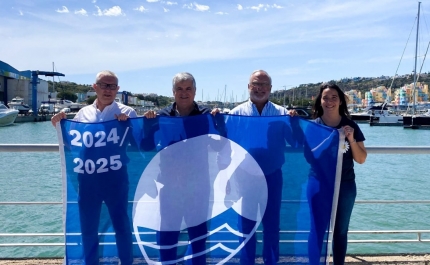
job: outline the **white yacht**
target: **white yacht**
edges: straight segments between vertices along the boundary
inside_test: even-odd
[[[15,109],[19,111],[19,114],[27,114],[30,109],[30,107],[26,104],[24,103],[24,99],[20,97],[14,97],[8,104],[9,108],[11,108]]]
[[[15,120],[19,112],[19,111],[15,109],[11,109],[7,108],[4,104],[0,104],[0,126],[6,126],[11,124],[14,123]]]
[[[68,108],[72,110],[72,111],[76,111],[82,108],[83,106],[83,104],[73,102],[69,100],[63,99],[57,99],[56,101],[55,108],[60,110],[66,108]]]
[[[223,114],[228,114],[231,110],[232,109],[227,108],[223,108],[222,111]]]
[[[353,113],[350,115],[352,120],[356,122],[367,122],[371,125],[403,125],[403,116],[391,110],[387,104],[383,102],[383,104],[374,105],[367,108],[362,112],[357,113]]]

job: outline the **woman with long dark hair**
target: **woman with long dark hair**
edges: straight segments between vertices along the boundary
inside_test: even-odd
[[[349,113],[347,107],[347,97],[341,89],[336,84],[330,83],[323,83],[321,86],[313,108],[315,121],[317,123],[343,131],[345,135],[345,139],[341,147],[343,150],[343,158],[341,180],[338,199],[335,224],[333,235],[333,263],[336,265],[343,265],[345,259],[347,248],[347,237],[349,224],[351,215],[355,201],[357,191],[356,188],[354,166],[354,161],[360,164],[364,163],[367,156],[367,152],[363,143],[365,139],[363,134],[357,124],[349,118]],[[317,189],[312,185],[308,185],[308,195],[312,212],[319,211],[312,203],[312,199],[319,195]],[[318,244],[321,251],[322,245],[322,239],[314,234],[314,237],[310,236],[309,244]],[[323,185],[322,180],[316,177],[316,181],[317,185]],[[314,256],[318,256],[309,254],[310,260]],[[322,232],[317,229],[316,233]],[[319,259],[315,259],[319,264]],[[313,240],[318,242],[310,242]]]

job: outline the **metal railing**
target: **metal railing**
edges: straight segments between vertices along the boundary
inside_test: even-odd
[[[367,153],[372,154],[430,154],[430,146],[370,146],[366,146]],[[0,144],[0,152],[59,152],[59,144]]]
[[[349,234],[363,235],[378,234],[387,234],[391,235],[400,234],[415,235],[414,239],[358,239],[348,240],[348,243],[430,243],[430,239],[422,238],[424,234],[430,236],[430,230],[378,230],[376,231],[349,231]],[[390,147],[384,146],[373,146],[365,148],[369,154],[430,154],[430,147],[424,146],[394,146]],[[59,144],[0,144],[0,152],[59,152]],[[430,200],[357,200],[355,204],[430,204]],[[64,237],[65,233],[0,233],[0,238],[5,237]],[[0,247],[52,247],[65,245],[64,241],[63,243],[0,243]],[[62,205],[62,202],[0,202],[0,205]],[[287,234],[298,233],[297,231],[290,231],[282,230],[280,234]],[[280,240],[280,243],[286,243],[299,242],[293,240]],[[112,235],[115,233],[101,233],[101,235]],[[310,233],[308,231],[299,231],[299,233]],[[290,203],[294,201],[281,201],[284,203]],[[101,243],[101,245],[106,244],[113,244],[111,243]],[[70,235],[80,235],[75,233]],[[261,231],[256,232],[261,234]]]
[[[394,235],[392,234],[416,235],[415,239],[364,239],[348,240],[348,243],[430,243],[430,239],[425,239],[421,236],[424,234],[430,235],[430,230],[379,230],[377,231],[349,231],[348,234],[358,234],[362,235],[377,234],[387,234]],[[63,233],[0,233],[0,237],[43,237],[43,238],[48,237],[64,238],[65,234]],[[0,247],[52,247],[65,246],[65,243],[0,243]],[[308,234],[310,231],[291,231],[281,230],[279,234],[296,234],[301,233]],[[307,240],[280,240],[279,243],[307,243]],[[108,245],[115,244],[114,242],[101,242],[100,245]],[[112,232],[113,233],[99,233],[99,235],[110,235],[112,236],[116,234]],[[68,236],[79,236],[79,233],[67,233]],[[261,234],[263,231],[257,231],[256,234]],[[70,243],[67,245],[76,245],[76,243]],[[257,240],[257,242],[262,243],[262,240]],[[132,244],[138,244],[136,241]],[[156,232],[150,232],[154,234]]]

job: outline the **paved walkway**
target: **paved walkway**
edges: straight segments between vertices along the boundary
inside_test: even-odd
[[[380,265],[430,265],[430,254],[423,254],[421,255],[410,255],[384,256],[374,255],[370,256],[358,255],[351,255],[347,257],[346,262],[347,265],[373,265],[371,264]],[[10,260],[0,259],[0,265],[61,265],[63,260],[61,259],[20,259]],[[290,264],[288,258],[281,258],[279,265],[285,265]],[[256,264],[263,264],[262,259],[257,260]],[[117,265],[117,263],[111,263],[109,262],[105,264],[113,265]],[[227,263],[230,264],[238,264],[237,261]],[[138,262],[136,264],[147,264]],[[209,263],[212,264],[217,264],[215,263]]]

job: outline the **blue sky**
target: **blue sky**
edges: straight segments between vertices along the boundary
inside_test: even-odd
[[[253,70],[264,69],[272,75],[273,91],[287,89],[302,84],[341,79],[345,77],[375,77],[383,75],[394,76],[417,14],[418,1],[405,0],[343,0],[293,0],[287,1],[265,0],[233,1],[131,0],[79,0],[75,1],[57,0],[10,0],[0,10],[1,24],[0,59],[19,70],[39,70],[50,71],[54,62],[56,71],[66,74],[59,80],[87,84],[93,83],[95,75],[100,70],[108,69],[117,73],[121,89],[136,93],[154,93],[171,96],[171,79],[175,73],[185,71],[192,73],[197,81],[197,100],[214,100],[221,97],[226,87],[228,100],[232,97],[238,100],[246,98],[248,77]],[[424,55],[429,38],[429,25],[430,0],[423,0],[422,7],[420,48],[419,55]],[[415,33],[413,32],[399,69],[398,74],[408,74],[413,70]],[[429,67],[424,66],[423,71],[430,71]]]

